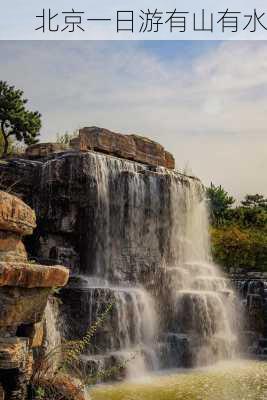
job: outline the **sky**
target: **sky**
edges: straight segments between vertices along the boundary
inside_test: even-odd
[[[2,1],[0,17],[0,38],[7,40],[24,40],[43,39],[54,40],[54,38],[70,40],[70,33],[62,28],[55,32],[36,30],[41,21],[40,16],[44,8],[46,23],[48,18],[47,12],[50,8],[53,15],[58,14],[51,25],[55,26],[55,22],[65,25],[65,13],[69,13],[72,9],[76,12],[82,12],[81,18],[84,31],[76,29],[71,34],[71,39],[89,40],[96,39],[114,40],[121,39],[166,39],[171,38],[175,40],[179,39],[202,40],[234,38],[235,39],[266,40],[267,34],[266,30],[255,18],[255,11],[264,27],[267,23],[266,0],[232,0],[230,5],[228,0],[222,0],[218,2],[211,0],[178,0],[111,0],[61,0],[9,0]],[[149,11],[153,13],[154,11],[162,12],[162,23],[157,31],[148,33],[139,32],[140,22],[140,13]],[[170,35],[169,23],[165,23],[167,13],[174,12],[186,12],[186,27],[185,32],[180,32],[175,29]],[[117,11],[123,12],[128,10],[134,12],[134,32],[124,31],[117,32]],[[200,31],[199,28],[202,24],[202,10],[204,10],[205,27],[211,27],[208,23],[213,13],[212,31],[205,29]],[[111,18],[110,22],[88,22],[86,18]],[[221,17],[227,10],[226,29],[222,29]],[[195,12],[198,30],[194,31],[193,16]],[[248,23],[250,18],[249,29],[244,29]],[[236,28],[232,29],[233,22]],[[236,17],[237,27],[234,23]],[[257,29],[253,28],[255,22]]]
[[[57,133],[71,132],[83,126],[98,126],[123,133],[136,133],[158,141],[175,156],[177,169],[193,172],[208,186],[211,182],[222,186],[239,200],[247,193],[262,193],[267,195],[267,134],[266,130],[267,110],[267,42],[205,41],[190,42],[162,41],[42,41],[0,41],[0,79],[23,89],[29,108],[41,112],[43,125],[40,138],[42,142],[55,140]]]

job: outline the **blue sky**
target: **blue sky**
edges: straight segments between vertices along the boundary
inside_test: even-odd
[[[140,41],[140,46],[146,49],[146,51],[152,54],[156,54],[159,59],[164,62],[171,62],[182,56],[184,62],[189,61],[207,51],[218,46],[220,42],[218,41],[198,41],[200,42],[192,41],[164,41],[166,42],[158,41]]]
[[[21,42],[1,41],[0,78],[23,89],[32,109],[42,112],[43,123],[41,141],[55,140],[57,132],[73,131],[83,126],[97,125],[124,133],[138,133],[158,141],[174,154],[178,169],[189,168],[207,184],[211,181],[222,185],[239,199],[247,192],[264,192],[267,196],[267,136],[266,132],[267,100],[267,42],[144,42],[140,41],[122,42],[81,42],[75,41],[55,42]]]

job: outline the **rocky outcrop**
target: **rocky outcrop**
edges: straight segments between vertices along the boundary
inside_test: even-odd
[[[33,230],[36,226],[36,219],[35,214],[32,209],[28,206],[20,199],[0,190],[0,262],[4,261],[23,262],[27,261],[27,255],[22,239],[23,236],[32,234]],[[0,266],[0,276],[2,276],[2,271]]]
[[[32,234],[33,230],[36,226],[36,219],[34,211],[22,201],[18,198],[2,191],[0,191],[0,231],[4,231],[13,232],[18,234],[22,236]]]
[[[68,146],[64,144],[60,143],[53,143],[49,142],[51,143],[39,143],[31,145],[26,149],[26,156],[31,159],[36,159],[44,157],[46,157],[52,154],[61,153],[67,150]]]
[[[122,158],[154,166],[162,166],[167,168],[174,169],[175,163],[173,156],[168,152],[158,143],[147,138],[136,135],[125,135],[109,131],[109,130],[96,127],[85,127],[79,131],[79,137],[72,140],[70,144],[72,148],[82,151],[91,150],[102,152]]]
[[[232,275],[232,279],[242,301],[243,308],[245,319],[243,323],[242,329],[244,337],[245,347],[244,352],[249,354],[250,357],[253,354],[260,358],[267,359],[267,283],[267,273],[254,271],[255,272],[243,273],[241,271]]]
[[[4,262],[0,262],[0,286],[13,286],[27,288],[34,288],[38,287],[41,288],[62,287],[67,283],[68,279],[68,272],[65,267],[59,266],[45,266],[34,264],[20,263]]]
[[[21,236],[15,233],[11,232],[0,231],[0,262],[4,260],[7,261],[15,261],[22,262],[27,260],[27,255],[24,244],[23,243],[21,239]]]
[[[21,200],[10,194],[0,191],[0,198],[0,385],[4,398],[12,400],[24,400],[27,392],[27,385],[32,375],[33,359],[32,349],[42,345],[43,337],[43,315],[52,288],[64,286],[68,279],[68,270],[61,266],[44,266],[31,263],[27,261],[27,254],[22,239],[24,235],[31,235],[36,225],[36,219],[34,211]]]
[[[94,151],[99,152],[149,165],[152,166],[162,166],[173,170],[175,166],[175,160],[171,153],[167,152],[162,145],[147,138],[136,135],[126,135],[110,131],[106,129],[95,127],[86,127],[79,130],[79,136],[72,139],[69,146],[59,143],[40,143],[29,146],[26,150],[25,156],[29,159],[34,160],[38,160],[69,151]]]

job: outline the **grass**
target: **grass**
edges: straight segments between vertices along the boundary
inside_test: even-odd
[[[83,376],[82,372],[79,368],[79,357],[91,343],[91,339],[93,338],[97,331],[103,324],[113,305],[113,303],[109,303],[103,312],[89,328],[84,337],[80,340],[71,340],[63,341],[59,345],[55,345],[49,352],[45,353],[41,352],[34,362],[34,367],[29,392],[30,390],[30,398],[36,400],[64,400],[68,398],[64,395],[64,387],[62,387],[62,392],[56,381],[63,378],[61,377],[68,373],[70,382],[74,378],[79,378],[81,383],[79,387],[77,387],[77,395],[70,397],[70,400],[76,398],[83,392],[83,388],[87,385],[87,381],[89,378],[93,379],[94,377]]]
[[[217,365],[212,368],[187,371],[179,373],[177,372],[167,375],[156,375],[147,378],[147,381],[134,382],[105,386],[100,386],[93,389],[91,393],[92,400],[267,400],[267,363],[256,361],[241,361],[237,362],[227,362]]]

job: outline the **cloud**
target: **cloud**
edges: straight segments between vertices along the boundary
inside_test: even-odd
[[[146,135],[160,142],[175,155],[178,167],[182,168],[188,162],[195,173],[207,184],[211,181],[221,184],[238,198],[249,192],[267,192],[267,143],[266,126],[267,104],[267,42],[226,42],[211,46],[193,56],[187,56],[175,42],[170,45],[174,49],[164,59],[160,53],[160,48],[156,51],[150,51],[140,42],[70,42],[1,42],[0,77],[23,88],[32,108],[40,110],[43,115],[42,140],[53,140],[57,132],[71,131],[81,126],[97,125],[127,133],[134,132]],[[188,43],[182,47],[199,46],[198,42]],[[160,42],[163,48],[166,42]]]

